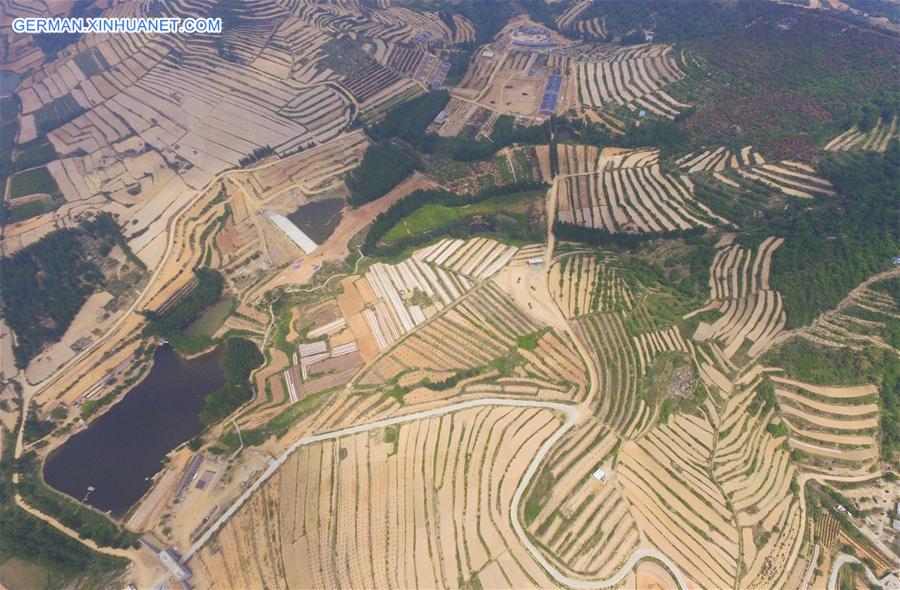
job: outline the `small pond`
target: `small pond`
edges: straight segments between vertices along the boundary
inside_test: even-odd
[[[321,245],[333,232],[341,220],[344,200],[340,198],[330,198],[305,204],[287,216],[292,223],[317,244]]]

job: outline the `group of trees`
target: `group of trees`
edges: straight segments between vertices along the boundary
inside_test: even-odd
[[[816,11],[802,10],[766,2],[739,2],[735,11],[752,17],[745,26],[729,31],[726,36],[701,38],[688,43],[687,50],[699,55],[706,64],[699,72],[689,64],[686,69],[693,95],[681,95],[682,100],[697,105],[697,110],[687,123],[694,140],[711,143],[732,137],[751,144],[771,158],[814,158],[818,142],[860,121],[862,105],[877,103],[880,97],[897,97],[896,44],[867,27],[847,27],[839,11],[830,11],[827,17]],[[711,74],[715,83],[699,84],[690,79],[705,73]]]
[[[398,138],[418,147],[423,147],[423,143],[426,139],[425,131],[428,126],[444,108],[450,99],[449,94],[445,89],[426,93],[398,105],[389,110],[384,119],[367,130],[368,134],[377,141],[384,141],[394,138]]]
[[[345,176],[345,181],[350,193],[349,203],[353,206],[358,206],[383,196],[400,183],[419,166],[418,160],[402,144],[408,144],[422,152],[430,151],[435,140],[434,136],[427,134],[425,130],[447,103],[450,95],[445,91],[437,91],[423,94],[411,100],[402,103],[389,110],[383,120],[367,129],[367,133],[376,142],[368,147],[360,164]]]
[[[415,170],[415,161],[401,146],[388,142],[372,144],[367,148],[360,165],[346,175],[345,182],[350,192],[349,203],[355,207],[374,200],[386,194],[395,187]]]
[[[478,140],[461,137],[451,137],[447,138],[432,136],[429,147],[436,155],[449,157],[457,161],[464,162],[482,161],[493,157],[498,150],[513,144],[547,144],[550,140],[550,122],[546,120],[543,124],[530,126],[520,125],[515,125],[515,118],[509,115],[502,115],[497,118],[489,140]]]
[[[201,267],[193,270],[198,282],[195,287],[163,313],[148,310],[142,312],[149,321],[145,329],[145,334],[166,339],[178,350],[185,352],[194,352],[209,344],[209,338],[204,336],[189,337],[182,332],[221,298],[224,282],[222,277],[217,271],[210,268]]]
[[[819,197],[814,202],[769,220],[767,231],[788,238],[773,258],[771,280],[773,288],[783,293],[789,328],[807,324],[824,311],[834,307],[856,286],[870,276],[890,267],[892,257],[900,253],[900,225],[897,221],[897,204],[900,200],[900,152],[896,139],[886,154],[841,154],[825,162],[820,170],[833,184],[839,196],[831,198]]]
[[[3,317],[16,335],[14,354],[17,366],[22,368],[48,344],[61,338],[90,294],[104,283],[104,277],[96,263],[99,258],[106,255],[114,244],[124,242],[117,224],[110,214],[104,213],[91,220],[83,221],[78,228],[65,228],[52,233],[9,256],[0,258],[0,280]]]
[[[612,233],[606,230],[579,225],[561,221],[557,221],[554,225],[554,233],[558,240],[584,243],[596,247],[606,247],[615,246],[630,250],[637,248],[642,243],[650,240],[680,238],[694,238],[705,234],[706,228],[701,225],[687,230],[678,230],[662,232],[627,233]]]
[[[242,338],[233,337],[228,339],[221,359],[219,363],[225,377],[225,384],[217,390],[204,398],[205,404],[200,414],[200,421],[207,426],[216,423],[229,415],[242,404],[252,398],[252,390],[249,383],[249,377],[253,370],[262,364],[264,359],[258,348],[252,341]]]
[[[239,159],[239,165],[241,168],[246,167],[261,160],[262,159],[275,153],[274,149],[268,145],[260,146],[256,148],[247,155]]]

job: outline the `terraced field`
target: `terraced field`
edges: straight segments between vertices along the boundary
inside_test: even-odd
[[[633,304],[634,297],[627,283],[610,263],[599,256],[578,255],[559,258],[550,269],[549,280],[551,292],[567,319],[596,312],[609,312],[630,309]]]
[[[527,499],[525,518],[529,533],[548,557],[569,575],[585,579],[605,579],[620,568],[640,544],[640,532],[617,483],[610,478],[601,480],[592,476],[599,469],[609,473],[614,462],[618,437],[599,422],[591,420],[572,429],[553,449]],[[543,488],[549,482],[553,482],[549,490]]]
[[[807,460],[800,462],[809,470],[855,475],[868,472],[878,461],[878,449],[877,432],[880,421],[880,410],[877,400],[878,389],[871,385],[848,387],[823,387],[772,376],[783,420],[791,432],[788,442],[792,448],[802,451]]]
[[[359,434],[300,448],[192,563],[197,581],[208,587],[226,588],[351,587],[449,587],[475,580],[486,587],[511,588],[552,585],[546,574],[531,558],[514,533],[508,508],[518,483],[540,445],[558,429],[559,422],[550,411],[520,408],[484,407]]]
[[[622,232],[636,233],[684,230],[699,226],[710,226],[715,214],[693,197],[693,184],[687,176],[663,173],[658,163],[658,150],[637,150],[617,153],[608,157],[598,156],[597,172],[571,172],[560,180],[558,189],[559,219],[564,222],[601,229],[614,233]],[[592,169],[594,160],[585,153],[579,157],[565,158],[574,162],[568,169]]]
[[[748,249],[734,245],[721,249],[714,260],[710,280],[711,293],[709,303],[702,311],[716,310],[722,314],[712,323],[701,322],[692,337],[698,341],[718,340],[723,343],[722,355],[727,363],[740,351],[752,358],[758,357],[785,326],[786,318],[780,293],[772,290],[769,284],[771,260],[774,251],[783,243],[783,239],[768,238],[759,245],[755,254]]]
[[[870,130],[863,132],[856,126],[850,128],[827,143],[823,148],[828,151],[847,151],[856,150],[884,152],[892,139],[898,137],[898,120],[896,115],[889,121],[880,117],[875,125]]]
[[[683,74],[671,46],[659,44],[651,44],[634,47],[601,46],[593,51],[576,56],[575,74],[580,102],[584,105],[603,108],[615,105],[624,105],[633,111],[642,110],[671,120],[689,106],[677,100],[665,91],[664,87],[683,78]],[[591,29],[599,31],[601,24],[592,24]]]

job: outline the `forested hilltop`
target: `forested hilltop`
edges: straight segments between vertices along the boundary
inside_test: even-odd
[[[15,357],[17,365],[22,368],[48,344],[60,340],[90,294],[105,288],[111,288],[116,296],[124,297],[141,279],[145,267],[131,252],[114,218],[107,212],[82,221],[78,228],[58,230],[10,256],[0,258],[0,298],[4,319],[16,334]],[[124,262],[111,264],[108,256],[117,245],[123,251]]]

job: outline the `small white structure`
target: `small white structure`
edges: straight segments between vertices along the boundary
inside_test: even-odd
[[[528,259],[527,262],[530,265],[539,265],[543,264],[544,260],[542,257],[534,257]]]
[[[308,255],[312,253],[318,246],[317,244],[304,233],[286,217],[278,213],[267,210],[261,214],[271,221],[283,234],[297,245],[302,251]]]
[[[592,477],[598,481],[603,482],[605,481],[607,474],[602,468],[599,468],[593,472]]]

